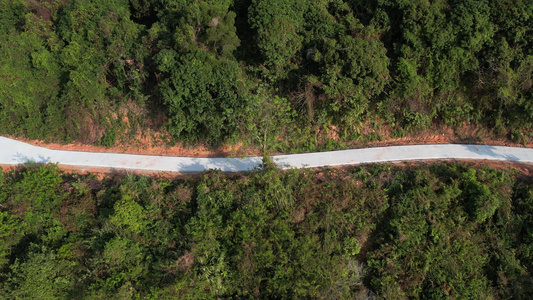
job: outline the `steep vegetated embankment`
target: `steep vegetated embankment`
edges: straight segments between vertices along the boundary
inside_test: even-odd
[[[533,3],[529,1],[485,0],[389,1],[229,0],[221,1],[113,0],[10,0],[0,2],[0,133],[13,136],[111,146],[151,138],[162,141],[201,142],[215,147],[225,142],[240,143],[264,151],[305,151],[337,148],[359,139],[371,141],[402,136],[424,130],[432,131],[442,126],[461,132],[465,125],[488,130],[488,137],[498,137],[521,143],[529,143],[533,123],[532,92],[533,56],[532,21]]]
[[[102,179],[93,176],[61,173],[56,166],[29,166],[0,174],[0,293],[3,298],[74,299],[231,299],[250,298],[273,299],[375,299],[447,298],[466,299],[526,299],[532,294],[533,242],[533,181],[528,169],[498,169],[459,163],[445,164],[381,165],[329,170],[285,171],[271,170],[235,176],[212,172],[193,177],[169,179],[119,174]]]

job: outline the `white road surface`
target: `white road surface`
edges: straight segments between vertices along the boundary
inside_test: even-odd
[[[27,162],[46,163],[57,163],[61,165],[85,168],[105,168],[111,170],[126,170],[175,172],[182,173],[195,173],[210,169],[218,169],[224,172],[236,172],[253,170],[259,168],[262,163],[262,157],[228,158],[205,158],[160,156],[108,153],[53,150],[32,145],[0,136],[0,165],[19,165]],[[506,161],[533,164],[533,149],[527,148],[493,146],[481,145],[440,144],[438,145],[416,145],[370,148],[324,152],[273,156],[272,160],[284,169],[293,168],[305,168],[329,166],[352,165],[370,163],[408,161],[415,160],[436,160],[445,159]]]

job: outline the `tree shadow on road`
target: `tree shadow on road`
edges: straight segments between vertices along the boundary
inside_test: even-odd
[[[49,163],[51,162],[51,158],[50,156],[46,157],[40,154],[35,157],[36,156],[31,157],[21,154],[23,153],[17,152],[13,157],[15,161],[19,163],[20,164],[24,164],[30,162],[40,164],[44,164]]]
[[[522,160],[520,158],[512,154],[502,153],[502,149],[498,149],[496,146],[484,145],[465,145],[464,148],[470,152],[474,153],[478,155],[492,158],[496,160],[504,160],[506,161],[517,162]],[[481,158],[484,159],[489,159],[487,158]]]

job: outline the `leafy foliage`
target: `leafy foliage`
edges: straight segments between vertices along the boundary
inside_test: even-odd
[[[426,298],[526,298],[531,294],[533,258],[531,177],[512,170],[497,170],[486,167],[474,168],[466,164],[450,163],[412,166],[374,165],[343,170],[291,171],[283,172],[273,169],[236,176],[227,176],[215,171],[184,179],[169,180],[130,175],[99,180],[94,177],[60,173],[55,166],[30,166],[2,174],[0,185],[0,268],[0,290],[5,298],[263,298],[395,298],[399,297]]]
[[[160,84],[163,102],[168,105],[171,116],[168,123],[169,132],[174,136],[187,140],[197,140],[201,139],[213,143],[219,142],[235,131],[238,119],[242,116],[246,104],[241,95],[243,90],[240,67],[234,61],[222,59],[218,60],[212,55],[203,51],[198,51],[185,55],[176,62],[172,50],[165,50],[159,55],[160,70],[169,72],[170,76]]]
[[[5,0],[0,6],[0,132],[4,134],[111,146],[125,140],[124,135],[142,132],[151,124],[169,133],[176,141],[192,141],[218,145],[230,138],[239,141],[247,141],[246,129],[255,124],[240,122],[248,115],[261,115],[263,107],[254,102],[259,85],[268,99],[285,99],[293,113],[278,124],[289,129],[272,135],[291,141],[295,131],[317,136],[324,127],[339,127],[341,143],[360,138],[361,127],[376,120],[398,134],[444,124],[457,128],[465,124],[481,126],[492,130],[495,136],[506,137],[515,142],[528,143],[533,122],[532,93],[533,81],[532,6],[531,1],[443,0],[381,1],[341,0],[304,1],[272,0],[231,1],[137,0],[99,1],[90,0],[44,1]],[[316,143],[307,142],[307,149],[314,149]]]

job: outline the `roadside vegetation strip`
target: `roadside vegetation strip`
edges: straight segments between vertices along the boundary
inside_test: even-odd
[[[46,163],[57,163],[61,165],[83,167],[135,170],[191,173],[200,172],[211,169],[218,169],[224,172],[237,172],[254,170],[262,166],[262,158],[257,156],[240,158],[213,158],[179,157],[127,154],[53,150],[28,144],[0,136],[0,164],[9,165],[19,165],[27,162]],[[523,163],[533,163],[533,149],[525,148],[479,145],[442,144],[440,145],[417,145],[382,147],[310,153],[272,156],[272,160],[282,169],[348,165],[371,163],[423,160],[456,159],[461,160],[482,160],[505,161]]]

